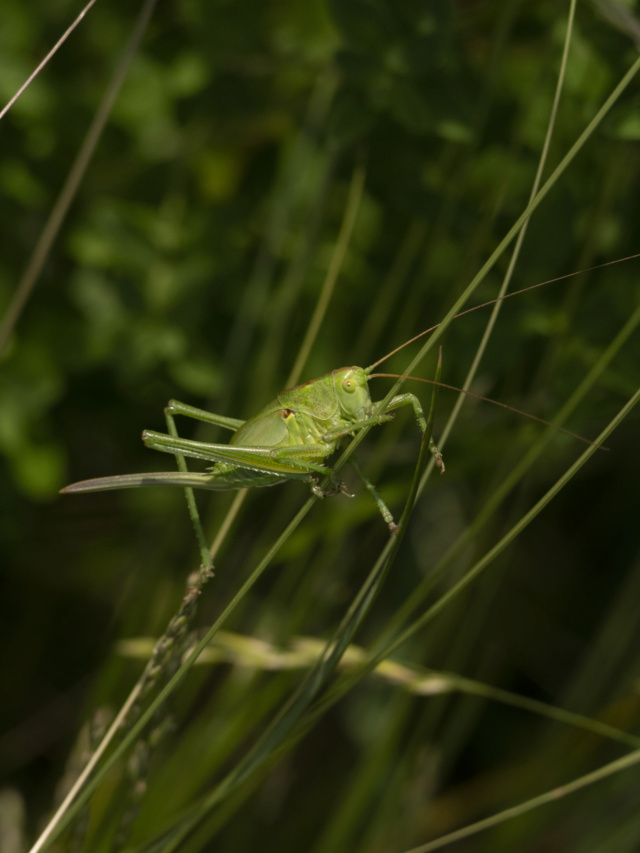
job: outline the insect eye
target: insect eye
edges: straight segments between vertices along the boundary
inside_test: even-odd
[[[353,379],[346,377],[348,378],[343,379],[342,386],[344,391],[348,393],[353,393],[356,389],[356,383]]]

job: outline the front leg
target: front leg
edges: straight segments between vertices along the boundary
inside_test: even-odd
[[[388,414],[379,415],[352,422],[348,426],[335,429],[328,432],[322,435],[322,440],[326,442],[331,442],[347,435],[350,435],[366,427],[379,425],[383,423],[394,420],[394,415]]]
[[[427,426],[425,416],[419,399],[413,393],[405,393],[392,398],[387,408],[386,412],[408,405],[412,406],[420,430],[424,434]],[[429,449],[441,474],[445,472],[445,466],[441,454],[434,442],[432,438],[429,439]]]

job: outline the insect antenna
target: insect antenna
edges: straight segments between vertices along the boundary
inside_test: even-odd
[[[512,292],[469,308],[455,315],[452,319],[456,319],[481,309],[540,287],[610,266],[619,263],[639,258],[640,253],[636,253],[626,257],[606,262],[582,270],[562,275]],[[372,370],[403,349],[426,335],[436,330],[441,325],[438,323],[424,330],[397,347],[365,369],[365,373],[369,375]],[[490,401],[500,405],[505,405],[494,401]]]
[[[529,419],[550,427],[584,443],[592,445],[595,443],[578,434],[550,422],[537,416],[507,404],[452,385],[437,381],[424,378],[400,374],[388,373],[371,373],[368,378],[391,378],[412,380],[426,383],[464,394],[475,399],[495,405]],[[608,447],[601,445],[599,449],[609,451]]]

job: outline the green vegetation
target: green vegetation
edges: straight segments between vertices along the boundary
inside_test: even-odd
[[[496,815],[493,824],[450,844],[454,851],[637,851],[640,841],[635,789],[640,771],[637,602],[640,594],[638,410],[640,258],[607,265],[503,301],[470,389],[593,439],[605,431],[609,453],[468,396],[452,421],[457,394],[439,390],[433,434],[447,465],[443,477],[433,473],[410,410],[358,437],[358,460],[398,520],[408,502],[400,536],[391,539],[373,501],[346,465],[340,473],[357,496],[317,499],[299,482],[235,493],[196,493],[207,541],[214,544],[215,575],[199,570],[198,546],[181,489],[159,488],[59,496],[58,489],[77,479],[171,469],[172,459],[143,448],[141,430],[164,430],[163,408],[171,397],[234,419],[250,418],[285,387],[346,365],[369,365],[429,326],[446,319],[436,336],[415,342],[379,368],[433,379],[442,346],[442,382],[463,385],[493,311],[489,307],[448,322],[461,295],[477,284],[465,307],[496,297],[506,275],[511,291],[640,252],[638,32],[630,3],[606,0],[580,5],[568,31],[571,4],[392,0],[140,4],[151,16],[132,43],[138,8],[104,1],[96,5],[0,123],[0,316],[5,318],[0,380],[3,632],[0,849],[21,851],[33,844],[126,701],[129,713],[56,827],[55,850],[365,853],[437,849],[428,842]],[[0,110],[80,11],[69,4],[4,0],[0,33]],[[124,77],[49,252],[41,242],[87,132],[119,74]],[[520,247],[515,244],[551,129],[539,196]],[[180,418],[181,436],[218,443],[229,435]],[[371,379],[374,400],[390,395],[393,381]],[[406,382],[409,390],[429,408],[431,388]],[[42,267],[27,292],[25,270]],[[550,120],[559,78],[558,114]],[[9,848],[10,830],[24,836]]]

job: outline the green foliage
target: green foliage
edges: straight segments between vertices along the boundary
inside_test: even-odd
[[[25,799],[25,833],[34,840],[60,790],[88,754],[88,726],[98,708],[115,715],[139,677],[153,644],[176,616],[135,718],[154,701],[175,671],[183,678],[127,751],[133,784],[122,758],[95,791],[81,849],[192,850],[404,851],[576,779],[633,749],[637,730],[638,478],[638,414],[633,411],[561,491],[562,479],[584,446],[496,407],[468,398],[444,449],[447,473],[427,479],[392,565],[388,534],[371,499],[342,471],[358,496],[308,504],[308,489],[297,483],[250,492],[215,558],[216,576],[180,610],[186,579],[197,567],[197,548],[181,491],[155,489],[58,498],[59,487],[87,477],[172,468],[172,460],[142,449],[141,429],[164,430],[162,408],[171,397],[238,419],[253,415],[286,385],[331,266],[354,174],[366,170],[363,194],[335,288],[300,382],[349,364],[367,365],[444,317],[527,205],[547,128],[565,35],[567,11],[551,0],[530,4],[359,0],[212,4],[179,0],[158,4],[68,215],[1,358],[0,415],[4,657],[2,778]],[[564,280],[505,301],[472,389],[550,420],[589,376],[564,426],[589,438],[600,434],[638,388],[638,259]],[[2,121],[0,311],[7,309],[135,23],[131,4],[98,4]],[[638,79],[619,99],[531,218],[511,286],[516,289],[638,252]],[[637,850],[640,838],[630,769],[462,842],[456,850]],[[550,174],[637,57],[631,34],[600,5],[579,7],[545,177]],[[71,21],[70,5],[4,0],[0,33],[0,96],[5,103]],[[370,432],[357,448],[360,463],[399,517],[416,471],[420,442],[411,415]],[[489,317],[485,308],[453,322],[442,337],[444,382],[462,384]],[[171,655],[192,648],[218,620],[226,632],[218,657],[186,672]],[[214,541],[234,495],[197,495],[209,541]],[[473,295],[472,303],[495,296],[511,255],[507,249]],[[543,510],[494,561],[484,556],[547,495]],[[456,395],[440,393],[434,437],[441,438]],[[379,368],[402,372],[422,345],[417,342]],[[218,441],[220,435],[184,421],[185,437]],[[414,371],[426,379],[435,375],[434,351]],[[388,379],[371,382],[374,400],[391,390]],[[315,667],[320,638],[337,644]],[[67,828],[56,849],[73,850],[74,828]],[[6,810],[9,788],[0,794],[0,831]]]

